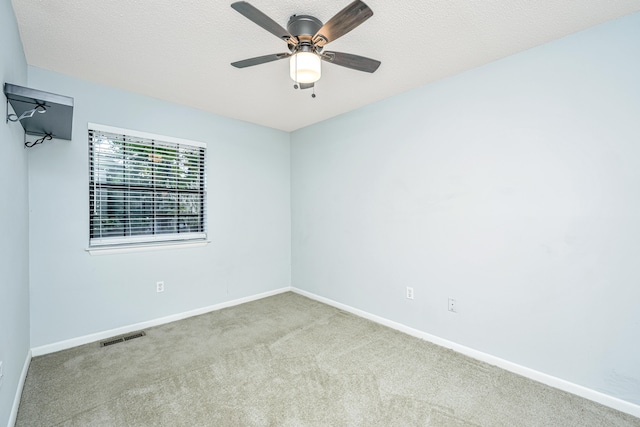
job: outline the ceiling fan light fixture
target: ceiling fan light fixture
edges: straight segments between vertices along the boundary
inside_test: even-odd
[[[321,78],[321,60],[320,56],[312,52],[298,52],[290,57],[290,75],[291,79],[298,83],[313,83],[317,81]]]

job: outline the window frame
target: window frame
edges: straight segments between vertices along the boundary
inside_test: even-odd
[[[207,143],[189,140],[93,123],[88,123],[87,133],[88,143],[88,175],[89,204],[88,250],[92,255],[100,252],[111,253],[120,249],[126,253],[137,248],[144,249],[156,249],[164,247],[189,246],[197,246],[208,243],[207,234]],[[129,138],[140,139],[151,146],[165,144],[190,147],[200,149],[198,162],[199,168],[198,178],[199,184],[198,191],[188,190],[172,190],[176,195],[189,194],[198,194],[200,211],[197,217],[201,231],[181,233],[180,232],[168,233],[158,232],[155,227],[156,220],[155,207],[153,219],[154,223],[153,233],[124,236],[94,236],[93,220],[96,215],[95,208],[96,190],[101,184],[95,179],[94,170],[94,161],[97,157],[93,147],[94,139],[91,132],[115,134],[124,136],[123,141]],[[154,201],[163,188],[165,193],[168,187],[156,186],[156,178],[154,177],[150,186],[132,186],[126,182],[121,184],[122,190],[125,195],[124,201],[132,198],[131,192],[140,192],[143,187],[146,194],[153,195]],[[130,228],[131,215],[122,215],[123,220],[128,223]],[[179,213],[173,216],[178,217]]]

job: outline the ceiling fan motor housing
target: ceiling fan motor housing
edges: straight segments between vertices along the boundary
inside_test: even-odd
[[[298,38],[299,41],[303,42],[308,41],[310,42],[313,37],[323,25],[321,21],[313,16],[305,15],[295,15],[291,16],[287,25],[287,29],[291,35]]]

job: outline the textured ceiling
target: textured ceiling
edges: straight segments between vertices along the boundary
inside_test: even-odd
[[[411,89],[633,12],[640,10],[640,0],[407,0],[401,1],[365,0],[374,13],[373,17],[348,34],[328,45],[326,49],[361,55],[379,60],[383,63],[375,74],[363,73],[323,62],[323,77],[316,85],[317,98],[311,99],[311,90],[295,90],[288,74],[288,60],[283,60],[238,70],[229,63],[251,57],[288,51],[285,43],[230,8],[231,1],[119,0],[84,1],[72,0],[12,0],[19,26],[28,64],[84,79],[186,105],[222,115],[287,131],[291,131]],[[291,14],[310,14],[325,22],[351,1],[347,0],[316,1],[308,0],[249,0],[251,4],[285,27]]]

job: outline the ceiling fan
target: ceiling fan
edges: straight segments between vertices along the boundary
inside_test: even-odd
[[[265,14],[247,2],[241,1],[233,3],[231,7],[247,18],[287,43],[289,52],[261,56],[230,63],[237,68],[243,68],[288,58],[290,59],[290,76],[296,83],[293,88],[307,89],[314,87],[315,82],[321,78],[321,61],[327,62],[360,71],[374,73],[382,63],[376,60],[353,54],[329,51],[323,51],[324,46],[351,31],[373,15],[373,11],[363,2],[359,0],[355,0],[324,24],[319,19],[308,15],[294,15],[290,17],[286,30]]]

